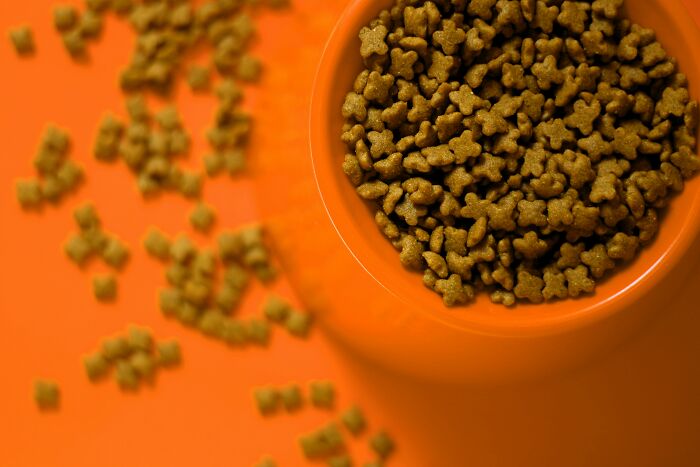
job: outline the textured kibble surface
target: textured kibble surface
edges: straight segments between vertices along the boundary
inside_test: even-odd
[[[635,258],[640,249],[654,240],[665,208],[700,167],[696,149],[699,104],[690,97],[687,79],[651,31],[623,18],[624,1],[437,1],[399,0],[359,31],[364,69],[357,77],[341,108],[345,122],[341,139],[348,147],[341,166],[359,195],[375,208],[377,226],[399,252],[400,262],[408,269],[423,272],[423,284],[441,295],[446,306],[465,305],[480,292],[488,293],[493,302],[509,306],[519,301],[538,303],[593,293],[597,282]]]

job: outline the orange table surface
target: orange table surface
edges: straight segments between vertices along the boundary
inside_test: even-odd
[[[34,0],[26,2],[0,1],[0,31],[25,22],[33,27],[39,53],[30,59],[18,59],[5,38],[0,43],[0,140],[4,146],[0,168],[0,467],[44,466],[101,467],[249,466],[268,453],[283,466],[307,466],[296,443],[297,436],[332,420],[343,408],[358,402],[369,418],[370,430],[358,439],[348,439],[348,446],[358,466],[372,457],[366,442],[372,432],[385,427],[398,442],[397,453],[386,465],[404,466],[547,467],[629,466],[680,467],[700,465],[700,317],[696,286],[700,285],[700,245],[687,254],[685,284],[653,322],[620,347],[579,368],[538,381],[500,387],[439,386],[394,375],[359,358],[315,329],[308,341],[297,340],[277,328],[269,348],[230,349],[162,317],[156,306],[156,292],[164,283],[162,266],[146,256],[140,244],[146,228],[155,224],[168,233],[188,232],[203,246],[214,238],[192,232],[186,220],[193,203],[170,194],[144,203],[124,165],[97,164],[90,155],[97,123],[106,110],[124,115],[123,99],[115,81],[119,70],[127,63],[134,38],[126,23],[110,16],[100,43],[90,45],[90,64],[76,64],[69,59],[51,25],[52,0]],[[245,105],[256,115],[270,115],[279,110],[298,112],[298,119],[284,118],[288,128],[256,126],[249,157],[307,158],[308,95],[325,39],[345,5],[346,0],[297,0],[289,12],[261,12],[255,51],[267,65],[261,84],[248,91]],[[129,322],[151,327],[158,338],[176,337],[183,346],[184,364],[178,369],[160,371],[155,385],[133,393],[121,393],[113,381],[89,384],[82,368],[81,356],[95,349],[102,337],[124,330]],[[70,212],[86,199],[95,203],[107,228],[131,245],[132,259],[119,277],[120,297],[116,304],[98,305],[91,296],[90,272],[105,270],[97,263],[81,271],[63,257],[62,244],[75,229]],[[87,182],[57,207],[49,207],[40,214],[22,212],[14,197],[14,179],[33,175],[31,160],[46,122],[69,129],[74,141],[71,157],[87,169]],[[338,384],[338,405],[333,412],[307,408],[294,415],[259,416],[252,401],[251,388],[266,384],[303,383],[326,378]],[[233,179],[225,177],[205,182],[204,199],[218,209],[218,230],[253,222],[258,218],[251,174]],[[203,133],[210,124],[215,103],[211,96],[194,96],[180,84],[175,97],[193,139],[193,152],[185,165],[199,168],[207,147]],[[32,382],[37,377],[55,378],[61,386],[62,400],[58,413],[39,413],[32,399]],[[257,314],[266,289],[256,284],[239,312],[244,316]],[[291,143],[288,152],[269,154],[254,149],[268,138],[283,138]],[[283,277],[270,288],[289,297],[294,293]],[[684,0],[690,12],[700,21],[700,1]]]

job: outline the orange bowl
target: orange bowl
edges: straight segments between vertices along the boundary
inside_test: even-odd
[[[318,314],[319,320],[327,330],[354,349],[394,369],[434,379],[488,381],[527,377],[570,365],[619,340],[651,314],[655,297],[673,292],[674,281],[664,281],[698,234],[700,219],[695,214],[700,207],[700,179],[692,179],[664,215],[658,238],[630,264],[600,284],[593,296],[539,305],[520,305],[512,309],[493,304],[483,295],[469,306],[447,309],[438,296],[422,285],[420,275],[403,270],[396,251],[376,228],[370,207],[357,196],[341,169],[345,149],[340,139],[343,120],[339,109],[361,66],[358,31],[393,0],[354,0],[340,19],[327,44],[315,80],[310,111],[310,160],[258,163],[261,208],[268,218],[274,243],[282,254],[284,267],[307,305]],[[635,22],[654,29],[667,51],[678,59],[681,71],[688,75],[694,97],[700,89],[700,34],[679,1],[627,0],[628,16]]]

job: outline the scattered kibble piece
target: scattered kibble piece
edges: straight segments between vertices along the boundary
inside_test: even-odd
[[[64,32],[69,30],[77,24],[78,16],[77,10],[73,6],[65,5],[59,5],[54,7],[53,16],[55,28],[60,32]]]
[[[36,403],[41,410],[54,410],[58,408],[60,400],[60,393],[58,385],[55,382],[46,380],[37,380],[34,384],[34,398]]]
[[[290,412],[299,409],[301,406],[303,401],[302,400],[301,390],[299,386],[295,384],[281,388],[279,392],[283,407]]]
[[[139,376],[136,370],[128,360],[117,360],[115,367],[115,379],[119,387],[123,390],[137,390],[139,383]]]
[[[205,90],[209,87],[210,79],[210,72],[208,68],[200,66],[193,66],[189,68],[187,75],[187,80],[190,87],[193,91],[200,92]]]
[[[196,205],[189,218],[192,227],[201,232],[208,232],[211,228],[215,221],[216,217],[214,210],[207,204],[201,202]]]
[[[307,313],[295,310],[291,310],[285,320],[285,326],[292,335],[302,338],[307,338],[311,324],[311,316]]]
[[[148,379],[152,378],[156,365],[156,363],[152,355],[147,351],[139,351],[134,352],[130,357],[129,362],[130,365],[138,375],[140,378]]]
[[[372,449],[381,459],[385,459],[390,456],[394,450],[395,446],[393,441],[386,432],[382,431],[372,437],[369,442]]]
[[[247,334],[250,341],[258,344],[263,346],[268,344],[269,340],[270,332],[270,328],[268,322],[264,320],[255,318],[248,321],[247,326]]]
[[[273,322],[281,323],[285,321],[291,310],[291,306],[285,301],[277,295],[269,295],[265,303],[263,309],[264,314],[267,319]]]
[[[33,54],[35,50],[35,47],[32,30],[26,26],[20,26],[9,31],[9,36],[17,54],[21,56],[25,56]]]
[[[123,243],[116,238],[109,238],[102,251],[102,257],[105,262],[106,263],[116,269],[121,269],[129,258],[129,251]]]
[[[173,366],[179,364],[181,360],[181,352],[179,344],[177,341],[172,340],[170,341],[162,341],[157,344],[157,348],[158,364],[162,366]]]
[[[304,436],[300,437],[299,442],[305,457],[311,459],[322,457],[334,454],[344,446],[342,435],[335,423],[330,424]]]
[[[23,209],[35,209],[41,206],[42,200],[42,195],[41,186],[38,180],[32,179],[28,179],[26,180],[18,180],[16,183],[16,193],[17,199]]]
[[[352,467],[352,462],[351,458],[347,455],[343,454],[343,455],[334,456],[328,460],[328,467]]]
[[[150,330],[132,325],[128,329],[127,339],[129,346],[132,351],[138,351],[149,352],[152,350],[153,342],[153,338]]]
[[[105,376],[109,369],[109,363],[102,353],[96,353],[91,355],[84,357],[83,362],[86,373],[88,377],[91,381],[95,381]]]
[[[257,467],[276,467],[277,465],[275,461],[270,457],[269,456],[265,456],[254,466]]]
[[[353,406],[341,415],[341,421],[348,431],[357,436],[366,428],[366,421],[364,415],[361,410],[357,406]]]
[[[131,350],[127,339],[123,337],[114,337],[103,340],[101,348],[101,353],[107,360],[112,361],[128,356],[130,354]]]
[[[97,275],[93,277],[93,291],[96,299],[101,302],[107,302],[115,300],[117,295],[117,282],[115,277],[110,274],[105,275]]]
[[[310,384],[310,401],[315,407],[327,409],[333,409],[335,398],[335,390],[333,386],[330,382],[322,381],[315,381]]]
[[[144,240],[144,246],[149,255],[162,261],[167,261],[170,257],[170,250],[171,246],[169,240],[162,232],[155,228],[151,228]]]
[[[259,412],[263,415],[269,415],[273,413],[278,409],[280,400],[280,394],[276,389],[268,387],[254,389],[254,398]]]
[[[84,231],[87,230],[100,227],[100,219],[93,204],[89,203],[85,203],[74,210],[73,215],[75,221],[79,228]]]

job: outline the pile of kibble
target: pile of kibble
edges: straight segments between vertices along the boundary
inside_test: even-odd
[[[402,265],[424,273],[424,284],[441,295],[447,306],[466,304],[480,291],[487,291],[494,302],[512,306],[519,300],[536,303],[593,293],[597,281],[636,256],[639,250],[655,238],[662,211],[700,166],[700,159],[695,155],[698,103],[690,98],[687,80],[656,38],[654,32],[623,18],[624,0],[567,1],[543,0],[398,0],[360,31],[363,66],[341,109],[346,122],[341,136],[348,149],[342,167],[361,197],[371,202],[379,228],[399,251]]]
[[[107,112],[98,126],[92,155],[103,163],[123,162],[134,175],[138,189],[144,196],[153,197],[165,191],[177,192],[196,203],[188,217],[192,228],[207,236],[218,220],[214,209],[202,200],[203,173],[211,177],[224,172],[235,175],[246,169],[245,151],[252,120],[241,108],[246,83],[257,81],[262,69],[260,61],[246,52],[255,32],[254,15],[258,6],[287,7],[287,0],[211,0],[196,6],[185,0],[86,0],[84,12],[72,6],[57,5],[53,12],[53,24],[71,58],[84,61],[89,58],[88,43],[100,37],[104,15],[112,12],[130,23],[137,37],[131,60],[120,76],[128,120]],[[313,321],[310,313],[293,308],[285,299],[271,294],[261,308],[259,317],[244,319],[234,316],[252,277],[267,285],[277,274],[261,226],[248,226],[218,235],[216,248],[199,248],[184,233],[172,239],[153,226],[144,236],[143,246],[148,254],[164,264],[167,287],[160,291],[159,305],[163,315],[235,348],[250,345],[267,346],[274,326],[279,326],[295,337],[306,338]],[[99,349],[83,356],[83,367],[89,381],[97,382],[112,373],[121,390],[136,391],[142,383],[152,384],[157,370],[181,363],[180,345],[174,340],[154,341],[150,330],[132,325],[125,334],[104,338]],[[16,181],[16,194],[21,207],[30,212],[61,202],[65,195],[79,189],[80,183],[88,174],[68,158],[71,144],[68,132],[50,124],[43,135],[33,163],[37,176]],[[98,258],[114,271],[93,276],[92,285],[95,298],[104,303],[118,300],[117,273],[123,271],[132,253],[116,234],[106,231],[94,205],[85,201],[72,212],[77,229],[63,245],[67,258],[81,268]],[[177,163],[190,152],[190,137],[172,101],[156,111],[149,109],[147,94],[153,92],[167,100],[177,79],[184,79],[194,93],[212,92],[219,102],[207,138],[213,152],[201,157],[202,171],[184,170]],[[352,464],[340,431],[334,422],[298,439],[303,454],[310,459],[326,459],[332,467],[348,467]],[[296,384],[280,389],[262,388],[255,391],[254,399],[263,415],[270,415],[281,403],[290,413],[303,405],[302,393]],[[34,383],[34,397],[41,410],[57,409],[60,404],[60,391],[57,383],[42,378]],[[9,37],[18,55],[29,58],[38,51],[30,27],[24,26],[10,30]],[[335,392],[330,382],[314,382],[310,387],[310,401],[316,407],[332,410]],[[368,440],[379,461],[364,464],[369,467],[380,466],[394,450],[394,442],[381,430]],[[340,421],[352,435],[359,436],[367,425],[363,413],[355,406],[341,414]],[[194,48],[203,44],[211,50],[211,65],[187,65],[186,55]],[[275,462],[267,456],[258,463],[258,467],[274,467]],[[215,75],[221,77],[214,87]]]

